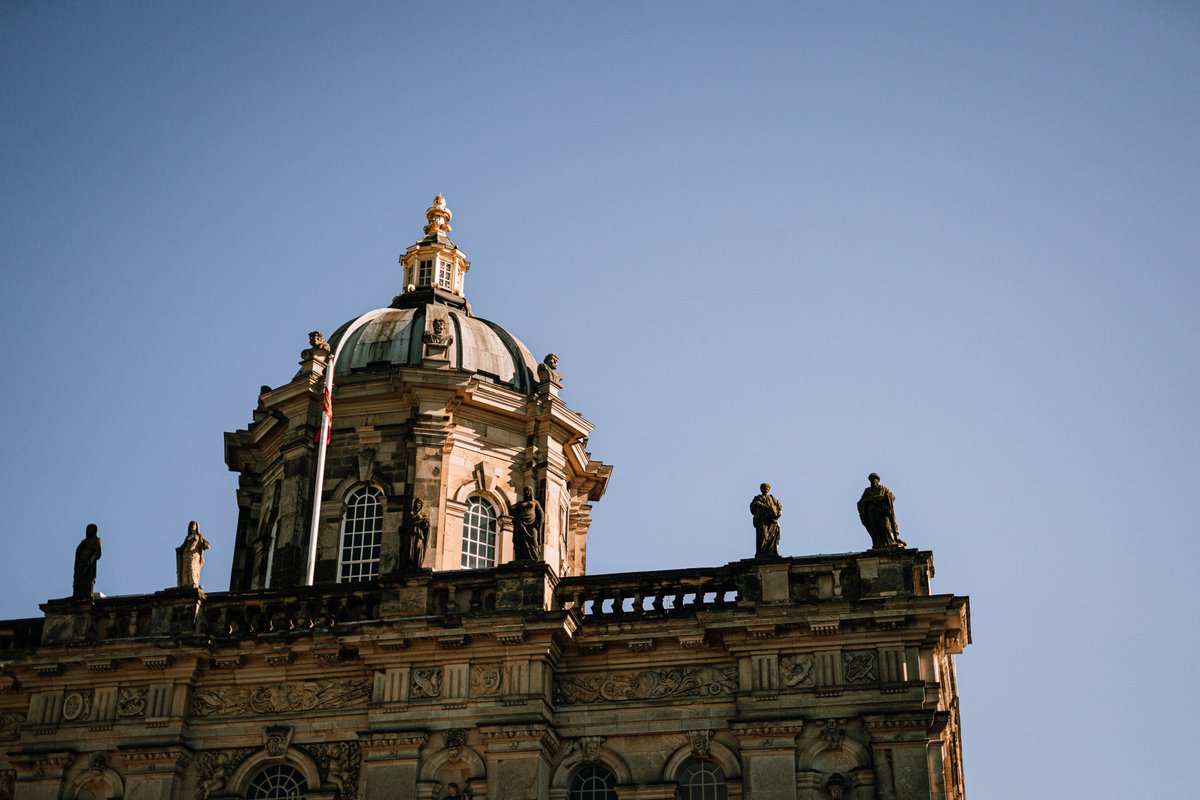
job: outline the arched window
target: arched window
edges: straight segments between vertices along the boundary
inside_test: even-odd
[[[302,773],[293,766],[285,764],[277,764],[266,767],[249,782],[244,796],[246,800],[300,800],[307,791],[307,785]]]
[[[695,760],[683,765],[678,774],[678,789],[676,795],[677,800],[728,800],[725,776],[719,765],[712,761]]]
[[[616,800],[615,779],[612,772],[604,766],[596,765],[586,765],[577,772],[571,781],[569,793],[570,800]]]
[[[374,579],[379,576],[379,570],[383,514],[382,492],[370,487],[361,487],[353,492],[347,500],[342,529],[338,576],[338,582],[354,582]]]
[[[495,566],[496,560],[496,538],[497,516],[495,511],[488,502],[480,498],[471,497],[464,517],[462,543],[461,567],[469,569],[488,568]]]

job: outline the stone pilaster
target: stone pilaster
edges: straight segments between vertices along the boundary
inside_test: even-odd
[[[935,750],[940,752],[941,742],[937,736],[944,724],[944,715],[932,711],[863,716],[864,724],[871,738],[872,757],[875,764],[877,793],[880,800],[944,800],[945,792],[941,774],[942,766],[939,759],[934,764],[930,754]]]
[[[190,753],[186,748],[175,746],[145,748],[139,747],[121,748],[120,752],[126,764],[126,795],[141,800],[179,800],[183,774],[191,759]]]
[[[551,758],[560,743],[558,737],[549,725],[542,723],[514,723],[510,725],[480,725],[485,751],[488,780],[488,796],[495,798],[521,798],[525,800],[548,800],[549,785],[551,777]]]
[[[732,726],[732,731],[738,742],[744,764],[743,783],[746,796],[759,800],[797,800],[796,739],[802,730],[802,720],[739,723]]]
[[[420,761],[420,751],[429,739],[424,732],[412,731],[376,732],[364,735],[362,739],[364,751],[364,798],[390,798],[394,800],[416,800]]]

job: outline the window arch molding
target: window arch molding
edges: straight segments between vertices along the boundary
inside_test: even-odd
[[[607,767],[613,774],[618,787],[633,783],[632,774],[624,759],[617,753],[603,746],[597,750],[594,757],[585,757],[581,747],[572,747],[555,768],[550,786],[550,800],[567,800],[572,780],[576,772],[584,766],[591,764]]]
[[[264,749],[248,757],[234,772],[226,784],[227,788],[234,790],[240,797],[245,797],[251,782],[260,772],[270,766],[285,765],[297,769],[304,778],[310,791],[316,790],[321,784],[320,775],[316,764],[305,754],[293,747],[289,747],[282,756],[272,756]]]
[[[120,800],[124,795],[125,788],[123,778],[112,766],[108,752],[88,754],[80,758],[77,766],[78,772],[69,783],[66,790],[62,796],[68,800],[83,797],[97,797],[96,790],[101,790],[104,797],[108,800]]]
[[[664,766],[662,773],[662,781],[668,783],[677,783],[680,776],[681,769],[690,762],[696,760],[707,760],[715,762],[722,770],[727,781],[732,782],[741,780],[740,763],[736,754],[724,745],[709,739],[707,754],[698,755],[690,745],[681,748],[673,753]]]
[[[509,499],[505,493],[492,489],[480,488],[476,481],[471,480],[462,484],[450,498],[453,502],[466,507],[472,498],[478,498],[486,500],[492,505],[501,519],[511,516],[511,511],[514,501]]]
[[[462,789],[472,782],[483,781],[486,777],[486,765],[479,753],[470,746],[463,746],[460,751],[442,750],[423,762],[421,767],[419,780],[423,782],[434,781],[449,782],[444,780],[447,771],[454,772],[456,767],[462,777],[457,781]]]
[[[384,523],[388,508],[388,495],[386,489],[374,482],[354,481],[339,494],[339,512],[336,545],[336,581],[340,583],[372,579],[380,575],[382,562],[382,546]]]

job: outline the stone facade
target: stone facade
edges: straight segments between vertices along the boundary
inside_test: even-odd
[[[239,474],[239,523],[229,592],[209,592],[186,586],[143,596],[52,600],[43,605],[44,618],[0,622],[0,800],[209,800],[307,797],[322,800],[407,800],[470,796],[481,800],[565,800],[686,798],[960,800],[964,795],[954,656],[971,640],[967,599],[931,592],[932,553],[898,547],[827,556],[751,559],[714,568],[586,576],[590,504],[602,498],[610,470],[586,451],[591,425],[561,401],[556,359],[539,364],[510,333],[474,317],[461,292],[468,260],[448,239],[450,213],[442,199],[427,212],[426,237],[401,256],[408,285],[391,306],[353,320],[326,340],[314,332],[293,382],[262,392],[250,426],[226,436],[226,463]],[[366,580],[346,580],[351,504],[370,491],[369,522],[377,537]],[[514,560],[514,518],[526,487],[541,509],[542,560]],[[463,569],[467,520],[480,502],[495,510],[493,551],[482,568]],[[328,370],[337,377],[314,544],[308,539]],[[419,564],[404,562],[414,497],[428,513],[428,540]]]

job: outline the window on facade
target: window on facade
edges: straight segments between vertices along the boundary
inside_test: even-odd
[[[570,785],[569,796],[570,800],[616,800],[615,779],[611,771],[600,765],[588,765],[580,769],[575,775]]]
[[[461,567],[469,569],[488,568],[495,566],[496,560],[496,513],[490,504],[479,498],[471,498],[464,519],[462,545]]]
[[[300,800],[307,791],[306,781],[299,770],[289,765],[283,764],[269,766],[258,773],[248,785],[244,797],[248,800]]]
[[[439,262],[439,274],[438,279],[440,287],[447,290],[452,290],[453,270],[453,265],[449,262]]]
[[[679,773],[678,788],[676,796],[677,800],[728,800],[725,777],[719,765],[710,761],[691,761],[682,768]]]
[[[417,286],[423,286],[432,285],[433,279],[433,274],[434,262],[431,258],[427,260],[420,260],[419,264]]]
[[[350,582],[370,580],[378,577],[382,534],[383,509],[382,494],[375,488],[363,487],[354,491],[347,500],[342,528],[338,578],[338,582]]]

